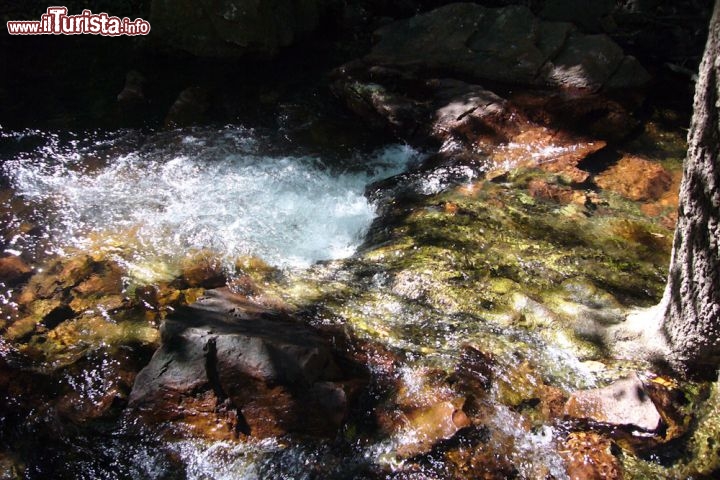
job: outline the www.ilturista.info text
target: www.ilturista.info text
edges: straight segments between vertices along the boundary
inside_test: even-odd
[[[151,31],[150,23],[140,18],[134,20],[112,16],[105,13],[94,14],[89,10],[84,10],[78,15],[67,15],[67,7],[49,7],[39,21],[7,21],[8,33],[12,35],[46,35],[50,34],[61,35],[67,35],[88,34],[108,36],[135,35],[146,35]]]

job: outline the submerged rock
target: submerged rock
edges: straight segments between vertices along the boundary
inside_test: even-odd
[[[25,467],[14,455],[4,452],[0,452],[0,479],[5,480],[22,480]]]
[[[638,201],[657,201],[668,191],[672,183],[672,176],[662,165],[639,157],[626,155],[615,164],[595,177],[595,183],[602,188],[615,192],[631,200]]]
[[[19,257],[14,255],[10,255],[0,258],[0,282],[4,283],[7,286],[13,286],[21,283],[29,278],[33,270]]]
[[[595,432],[575,432],[568,435],[564,443],[561,453],[566,462],[568,476],[572,479],[595,480],[617,480],[623,478],[623,471],[617,458],[612,454],[612,441]]]
[[[459,399],[454,402],[439,402],[425,407],[414,409],[405,415],[402,422],[404,434],[412,437],[412,441],[402,444],[397,450],[397,454],[403,458],[429,452],[438,442],[452,438],[459,430],[470,425],[470,420],[462,409],[464,399]]]
[[[180,310],[165,322],[162,329],[162,346],[136,380],[130,399],[130,407],[151,422],[173,421],[199,435],[224,438],[232,438],[242,434],[261,438],[289,433],[316,435],[334,435],[346,415],[355,373],[341,370],[331,347],[318,334],[289,317],[252,304],[225,289],[209,291],[193,305]]]
[[[221,261],[216,255],[208,251],[199,251],[187,255],[180,263],[180,274],[178,279],[172,282],[182,288],[217,288],[225,285],[227,280]]]

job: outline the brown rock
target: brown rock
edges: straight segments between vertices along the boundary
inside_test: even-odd
[[[617,458],[612,454],[611,449],[612,442],[608,439],[595,432],[577,432],[569,434],[564,446],[560,451],[566,463],[567,472],[570,479],[585,480],[613,480],[622,478],[621,467]]]
[[[476,396],[483,396],[490,389],[494,375],[492,367],[495,362],[492,356],[470,345],[466,345],[463,349],[456,372],[463,385]]]
[[[100,308],[110,311],[122,308],[126,303],[123,291],[123,271],[115,262],[98,262],[93,267],[93,271],[97,272],[90,275],[71,290],[72,299],[68,305],[75,311],[79,313],[96,308]]]
[[[13,255],[0,258],[0,282],[4,283],[8,286],[13,286],[23,282],[30,276],[32,270],[20,257]]]
[[[640,201],[654,201],[660,199],[668,190],[672,183],[672,177],[661,165],[636,156],[624,156],[618,163],[595,177],[595,183],[600,187],[617,193],[631,200]]]
[[[147,102],[144,91],[144,86],[146,82],[146,78],[141,73],[134,70],[126,72],[125,83],[123,89],[117,96],[117,100],[125,109],[136,104],[144,103]]]
[[[546,419],[556,419],[562,417],[567,396],[563,391],[551,386],[543,385],[538,388],[540,399],[540,411]]]
[[[518,478],[519,474],[511,456],[512,446],[510,440],[493,437],[491,432],[484,428],[472,428],[466,430],[468,435],[458,434],[461,438],[459,447],[448,451],[445,456],[446,465],[452,469],[449,478],[460,480],[504,480],[512,478]],[[545,478],[540,475],[534,478]]]
[[[36,327],[39,322],[39,319],[35,317],[24,317],[17,320],[12,323],[3,334],[6,339],[13,341],[18,341],[25,338],[34,332]]]
[[[88,296],[93,295],[97,296],[114,295],[122,293],[123,287],[123,272],[117,264],[113,263],[103,264],[100,272],[91,275],[73,288],[72,294],[79,296]]]
[[[73,378],[77,387],[71,388],[57,399],[56,409],[59,414],[77,424],[119,415],[127,403],[127,397],[135,378],[143,363],[147,361],[147,357],[135,347],[127,346],[110,354],[103,351],[90,353],[81,357],[74,363],[63,369],[64,378]],[[87,373],[92,372],[101,377],[103,381],[98,381]]]
[[[528,184],[528,193],[535,198],[539,199],[548,200],[563,204],[569,204],[574,202],[576,197],[576,193],[582,195],[584,204],[584,196],[581,192],[577,192],[571,188],[549,183],[545,180],[534,178]]]
[[[648,394],[642,381],[635,373],[629,377],[602,388],[575,392],[570,397],[565,406],[564,413],[568,417],[590,421],[594,423],[617,427],[627,427],[648,432],[656,432],[661,426],[662,417]]]
[[[402,73],[384,69],[382,80],[396,89],[399,83],[405,92],[398,93],[374,80],[372,67],[359,63],[337,70],[338,79],[332,89],[349,107],[374,127],[385,128],[410,141],[430,137],[440,143],[441,158],[450,158],[454,162],[476,162],[480,159],[491,169],[507,170],[522,166],[539,166],[548,171],[560,173],[573,182],[583,183],[590,174],[577,168],[577,164],[589,155],[605,147],[606,143],[602,140],[590,139],[564,131],[559,132],[552,122],[556,118],[550,114],[550,122],[546,125],[535,107],[534,116],[540,120],[530,118],[523,109],[480,86],[449,79],[432,79],[426,81],[404,77]],[[369,76],[365,82],[357,80]]]
[[[59,300],[55,299],[41,299],[33,302],[27,308],[27,316],[21,318],[12,323],[5,332],[5,338],[15,341],[20,341],[24,340],[35,331],[37,326],[42,330],[51,329],[74,315],[73,311]]]
[[[412,432],[414,441],[401,446],[397,452],[400,456],[407,457],[429,452],[437,442],[451,438],[461,429],[470,425],[470,421],[462,409],[464,399],[457,399],[453,402],[445,401],[426,407],[415,409],[405,415],[405,430]]]
[[[83,280],[92,274],[95,267],[95,261],[89,255],[81,255],[65,260],[59,260],[57,265],[50,268],[50,274],[57,272],[57,278],[61,285],[66,288],[77,285]]]
[[[63,259],[57,259],[52,261],[41,271],[32,276],[19,297],[19,304],[28,304],[37,299],[49,299],[77,285],[92,274],[96,264],[90,256],[84,255]]]
[[[25,466],[15,455],[7,452],[0,452],[0,479],[5,480],[19,480],[25,477],[24,472]]]
[[[226,277],[220,260],[210,252],[201,251],[193,254],[185,258],[181,265],[181,272],[179,285],[183,288],[192,287],[213,288],[225,286],[226,281]]]
[[[206,90],[200,87],[189,87],[182,91],[169,110],[164,121],[164,127],[169,128],[184,127],[203,122],[210,108],[209,94]]]

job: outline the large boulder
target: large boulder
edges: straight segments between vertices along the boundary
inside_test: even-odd
[[[597,91],[604,88],[621,89],[641,86],[648,82],[650,76],[635,59],[625,55],[620,47],[606,35],[588,35],[581,33],[570,23],[544,21],[537,18],[526,6],[511,6],[500,8],[488,8],[472,3],[453,3],[423,14],[387,25],[375,32],[379,40],[365,60],[376,65],[393,66],[424,72],[436,72],[482,82],[490,81],[512,84],[579,89]]]
[[[154,0],[151,7],[150,22],[152,26],[152,38],[163,47],[186,52],[200,57],[231,58],[249,55],[265,57],[274,55],[281,48],[291,45],[299,36],[311,32],[318,26],[322,1],[316,0],[202,0],[198,1],[182,0],[177,1]]]
[[[548,20],[571,22],[577,25],[584,30],[590,32],[601,32],[606,30],[613,25],[611,15],[616,3],[614,0],[545,0],[540,16]]]
[[[231,438],[244,434],[261,438],[289,433],[316,435],[333,435],[345,417],[352,381],[343,373],[329,344],[311,329],[285,315],[272,312],[252,304],[227,289],[209,290],[205,296],[189,307],[180,310],[162,326],[162,345],[148,365],[138,376],[130,397],[130,407],[151,422],[174,422],[192,433],[214,438]]]
[[[424,165],[430,168],[451,167],[458,170],[465,167],[486,172],[491,178],[518,167],[537,167],[558,174],[564,183],[577,186],[585,184],[591,175],[579,167],[580,162],[608,145],[626,138],[639,124],[633,113],[642,102],[643,86],[649,79],[647,72],[607,36],[583,34],[570,23],[545,21],[538,18],[525,6],[490,8],[473,3],[452,3],[423,14],[387,25],[376,31],[377,41],[370,54],[335,69],[332,88],[336,96],[371,126],[387,130],[408,142],[438,149],[438,155]]]

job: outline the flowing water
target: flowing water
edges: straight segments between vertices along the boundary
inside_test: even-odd
[[[318,260],[345,258],[353,253],[374,217],[374,207],[363,195],[367,184],[400,173],[408,163],[418,160],[419,154],[408,146],[394,145],[348,158],[326,158],[267,152],[270,140],[249,129],[228,127],[215,130],[204,129],[156,134],[141,138],[135,132],[116,132],[97,137],[61,139],[56,135],[30,131],[3,135],[5,144],[40,143],[35,149],[5,160],[2,168],[16,195],[40,223],[42,245],[34,245],[39,235],[17,235],[6,242],[5,250],[24,252],[42,247],[43,252],[61,254],[70,247],[110,249],[118,242],[127,242],[130,247],[129,267],[134,272],[146,271],[155,260],[175,257],[193,249],[210,249],[229,261],[244,255],[255,255],[279,267],[306,267]],[[22,223],[24,219],[11,217],[8,227]]]
[[[237,258],[258,257],[282,272],[281,278],[264,278],[267,291],[303,311],[313,311],[312,322],[337,324],[396,353],[400,365],[393,378],[408,399],[457,394],[455,385],[431,380],[438,371],[451,378],[468,344],[481,349],[492,359],[494,382],[474,415],[483,417],[484,425],[459,432],[456,447],[442,446],[427,455],[398,454],[417,448],[420,426],[400,428],[388,435],[366,435],[355,431],[363,420],[351,419],[338,439],[328,441],[285,438],[244,442],[216,442],[195,439],[163,440],[125,416],[87,428],[58,423],[50,412],[32,410],[23,418],[2,415],[0,445],[20,457],[26,478],[272,479],[354,478],[452,478],[463,471],[443,448],[461,452],[465,445],[486,445],[492,462],[512,464],[512,475],[521,478],[567,478],[562,451],[567,432],[564,425],[541,418],[535,402],[543,388],[565,393],[602,384],[622,375],[627,365],[608,361],[597,346],[573,336],[567,314],[598,313],[601,304],[611,315],[623,308],[610,294],[586,290],[595,303],[572,297],[591,280],[607,287],[620,298],[646,298],[655,294],[647,283],[662,285],[665,257],[649,253],[638,243],[638,254],[629,251],[613,217],[594,219],[575,210],[537,203],[508,184],[476,182],[482,168],[446,167],[400,176],[384,194],[366,196],[368,186],[411,169],[425,158],[421,151],[399,144],[337,152],[290,145],[265,132],[237,126],[153,132],[130,131],[59,133],[32,130],[0,132],[0,181],[4,194],[0,229],[2,250],[40,269],[48,259],[85,252],[110,258],[123,268],[123,285],[150,285],[172,280],[183,260],[197,252],[209,252],[220,260],[231,277]],[[62,390],[99,403],[119,368],[104,352],[113,344],[103,339],[82,362],[61,371]],[[2,284],[3,316],[12,321],[17,292]],[[0,345],[2,360],[12,365],[16,348],[5,340]],[[108,325],[128,325],[126,318],[105,313]],[[401,189],[411,202],[407,205],[392,196]],[[133,319],[132,332],[142,330],[143,319]],[[664,237],[668,232],[655,229],[647,238]],[[607,371],[597,372],[597,359],[607,362]],[[375,224],[379,210],[390,218]],[[42,372],[45,364],[24,371]],[[630,263],[633,277],[622,269]]]

